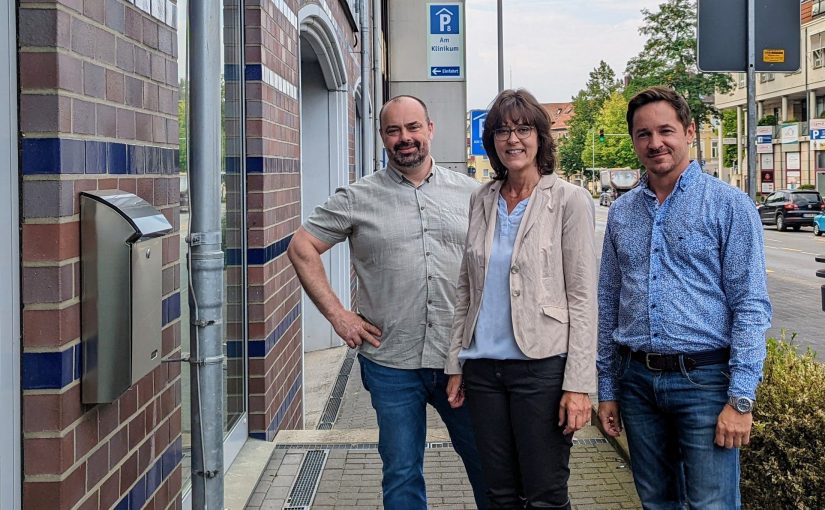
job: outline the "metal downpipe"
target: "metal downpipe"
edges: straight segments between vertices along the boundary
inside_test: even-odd
[[[380,123],[379,112],[384,102],[382,69],[383,53],[381,41],[383,26],[382,18],[383,14],[382,7],[382,0],[373,0],[373,27],[372,36],[373,66],[372,70],[373,74],[373,98],[374,105],[372,119],[374,125],[373,129],[374,139],[373,147],[374,151],[374,165],[373,167],[376,171],[382,167],[382,156],[383,144],[378,142],[380,130]]]
[[[372,118],[373,112],[370,106],[370,67],[369,47],[370,43],[369,10],[369,0],[361,0],[360,13],[361,37],[359,38],[361,46],[361,94],[360,98],[361,120],[361,162],[366,168],[362,169],[361,174],[365,175],[372,172],[372,157],[373,151],[371,148],[372,134]]]
[[[221,248],[220,198],[221,140],[221,45],[220,2],[216,0],[189,1],[189,36],[190,116],[189,120],[190,226],[188,263],[190,272],[189,304],[190,308],[190,366],[192,421],[192,504],[195,509],[222,510],[224,501],[223,430],[223,324],[222,319],[224,258]]]

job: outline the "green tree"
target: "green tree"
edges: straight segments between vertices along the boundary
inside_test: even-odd
[[[722,112],[722,124],[721,126],[723,137],[736,137],[737,128],[736,119],[736,111],[733,109],[729,109]],[[734,162],[737,162],[737,158],[736,145],[723,145],[723,163],[725,167],[729,168],[733,166]]]
[[[655,12],[642,8],[645,23],[640,29],[640,33],[647,38],[643,50],[628,62],[626,73],[631,78],[626,91],[629,97],[648,86],[661,85],[670,86],[686,98],[696,123],[697,139],[701,139],[699,133],[702,126],[713,116],[719,116],[719,112],[712,103],[714,92],[726,93],[733,89],[733,81],[728,73],[703,73],[698,70],[696,56],[696,29],[697,17],[696,2],[691,0],[668,0],[659,6],[659,10]],[[701,148],[697,143],[697,159],[702,160]]]
[[[627,107],[627,100],[622,93],[615,91],[607,99],[598,113],[593,127],[589,133],[589,143],[585,145],[581,157],[585,161],[591,162],[595,161],[595,166],[605,168],[618,168],[622,167],[639,168],[641,165],[634,151],[631,138],[627,133],[626,115]],[[603,129],[606,135],[604,142],[598,141],[598,129]],[[595,148],[595,158],[593,150]]]
[[[570,175],[583,172],[592,164],[590,159],[582,160],[583,149],[591,144],[590,134],[602,106],[607,99],[619,86],[615,73],[606,62],[602,61],[590,72],[588,81],[585,86],[573,99],[574,114],[568,122],[569,129],[567,137],[560,142],[559,155],[560,163],[565,175]]]

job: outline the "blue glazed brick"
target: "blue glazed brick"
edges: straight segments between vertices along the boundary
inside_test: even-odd
[[[85,174],[97,174],[106,173],[107,159],[107,146],[106,142],[92,141],[85,141]]]
[[[162,481],[161,475],[162,471],[162,460],[158,459],[152,467],[146,474],[146,490],[147,498],[152,496],[157,489],[160,485]]]
[[[87,164],[86,159],[86,145],[84,141],[78,140],[60,139],[60,165],[59,172],[62,174],[81,174],[85,173]]]
[[[119,175],[128,173],[127,147],[124,143],[111,142],[107,144],[107,169],[109,174],[114,174]]]
[[[22,170],[24,175],[49,174],[54,174],[59,173],[60,151],[59,140],[54,138],[47,139],[23,139],[21,147]]]
[[[137,482],[133,488],[129,491],[129,509],[141,509],[145,503],[147,498],[146,489],[146,481],[145,477],[141,477]]]
[[[262,64],[247,64],[245,68],[245,77],[246,81],[262,81]]]
[[[145,174],[145,146],[129,145],[127,149],[127,166],[129,174]]]
[[[147,146],[143,149],[145,149],[145,174],[157,174],[161,173],[159,166],[159,147]]]
[[[127,496],[120,501],[118,503],[114,508],[113,510],[129,510],[129,497]]]
[[[265,162],[263,157],[246,157],[246,173],[264,173],[264,166]]]
[[[23,389],[59,389],[71,383],[75,378],[76,371],[75,366],[75,351],[74,346],[63,351],[53,352],[23,353],[22,360]]]

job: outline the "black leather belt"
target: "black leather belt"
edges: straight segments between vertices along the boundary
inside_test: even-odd
[[[730,358],[730,349],[726,348],[692,353],[676,354],[671,354],[653,353],[641,351],[631,351],[625,347],[622,354],[626,356],[629,354],[632,360],[642,363],[650,370],[655,371],[681,371],[681,366],[684,365],[685,369],[689,371],[696,367],[701,366],[723,363],[727,362]]]

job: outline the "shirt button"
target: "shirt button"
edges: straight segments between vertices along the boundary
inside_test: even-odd
[[[654,333],[652,336],[655,338],[658,338],[659,334],[658,333]]]
[[[425,206],[421,206],[420,209],[420,210],[424,210],[425,208]]]
[[[653,275],[652,278],[654,280],[658,279],[657,278],[657,275]]]
[[[656,253],[660,252],[659,251],[659,248],[654,248],[653,252],[654,251]]]
[[[519,271],[519,267],[514,265],[514,266],[511,267],[511,273],[513,274],[517,274]]]
[[[432,275],[428,275],[427,278],[428,280],[432,280],[433,279]]]
[[[428,328],[432,328],[433,326],[433,324],[432,323],[428,323]]]
[[[427,230],[429,229],[425,228],[423,230],[425,233],[429,231]]]
[[[431,251],[430,253],[429,251],[425,253],[426,256],[430,256],[431,255]]]
[[[656,304],[652,304],[651,307],[651,309],[655,309],[656,308]]]
[[[520,295],[520,291],[517,289],[512,292],[512,295],[515,297],[519,297]]]
[[[431,300],[427,300],[427,304],[431,304],[434,302]]]

